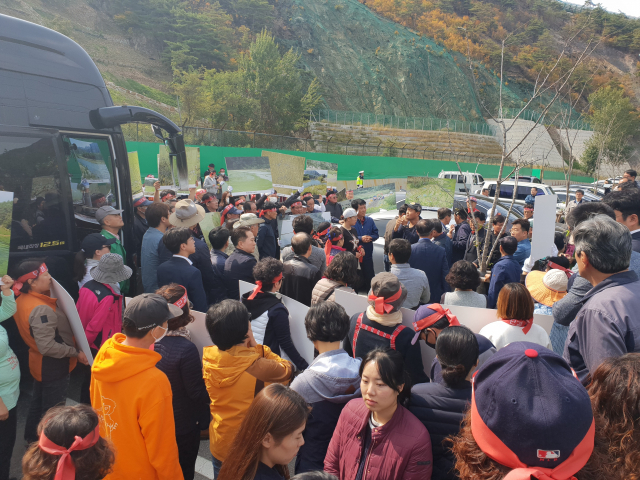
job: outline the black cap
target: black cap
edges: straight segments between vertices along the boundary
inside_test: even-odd
[[[144,330],[163,325],[167,321],[179,317],[184,313],[181,308],[169,303],[163,296],[151,293],[146,293],[134,297],[128,304],[124,313],[124,318],[133,322],[138,330]]]
[[[82,251],[93,256],[96,250],[101,250],[105,246],[109,246],[118,241],[114,238],[108,239],[100,233],[93,233],[86,236],[81,243],[81,247]]]
[[[417,213],[421,213],[422,209],[422,207],[420,204],[416,203],[411,203],[413,204],[406,204],[406,208],[409,208],[417,212]]]

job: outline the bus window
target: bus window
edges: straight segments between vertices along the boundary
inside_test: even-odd
[[[0,244],[2,233],[6,228],[6,224],[10,223],[10,233],[9,252],[14,253],[28,253],[33,251],[39,255],[52,250],[67,250],[69,241],[68,218],[68,210],[61,199],[63,198],[60,181],[60,171],[53,137],[17,136],[0,133],[0,211],[4,212],[0,234]],[[6,218],[9,213],[7,208],[2,208],[8,200],[12,203],[10,219]]]
[[[63,135],[63,141],[73,203],[74,214],[78,228],[99,231],[100,227],[95,219],[95,213],[101,206],[118,206],[111,150],[108,138],[103,138]],[[81,233],[91,233],[87,232],[79,232],[81,239],[85,236]]]

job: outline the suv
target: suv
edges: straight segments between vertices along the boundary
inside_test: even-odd
[[[519,182],[519,183],[524,182],[541,184],[541,182],[539,178],[534,176],[518,176]],[[509,180],[516,180],[516,176],[514,175],[510,177],[509,176]]]
[[[550,186],[543,184],[518,181],[517,189],[515,198],[516,203],[524,205],[525,198],[531,193],[531,188],[533,187],[537,188],[537,195],[552,195],[556,193]],[[514,195],[515,181],[504,181],[501,186],[499,195],[500,199],[511,200]],[[489,197],[494,197],[496,190],[496,181],[488,181],[483,184],[482,189],[489,189]]]

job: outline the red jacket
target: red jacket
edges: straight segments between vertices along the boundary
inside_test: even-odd
[[[79,293],[79,298],[76,306],[89,343],[90,347],[98,350],[106,340],[110,338],[116,333],[120,333],[122,329],[122,296],[115,293],[109,285],[90,280],[84,284]]]
[[[404,407],[399,405],[391,420],[381,427],[373,429],[370,449],[362,480],[430,480],[432,473],[432,450],[430,436],[423,424]],[[325,471],[336,476],[341,480],[354,480],[357,474],[360,460],[364,446],[365,431],[370,417],[370,412],[361,397],[349,402],[342,411],[328,449],[324,464]]]

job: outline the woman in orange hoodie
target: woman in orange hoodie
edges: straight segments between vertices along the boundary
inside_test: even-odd
[[[250,324],[250,315],[246,307],[238,300],[225,300],[209,308],[206,318],[206,328],[216,346],[205,347],[203,353],[203,364],[205,384],[211,400],[211,411],[213,418],[210,424],[210,450],[213,456],[214,478],[217,478],[219,470],[229,454],[230,447],[236,435],[254,397],[268,383],[279,383],[288,384],[291,379],[293,371],[292,364],[273,353],[268,347],[257,344],[253,336]]]
[[[93,363],[90,392],[92,405],[100,417],[100,434],[113,442],[116,452],[116,460],[111,474],[106,477],[111,480],[183,480],[175,434],[171,386],[167,376],[155,366],[162,356],[149,348],[166,334],[168,321],[182,315],[182,309],[172,304],[168,304],[165,298],[156,294],[142,294],[129,301],[124,314],[123,333],[116,333],[102,345]]]
[[[29,444],[38,440],[37,427],[43,415],[51,408],[66,401],[70,375],[78,360],[85,365],[89,363],[84,353],[77,350],[69,321],[64,313],[57,305],[57,299],[49,296],[52,280],[45,264],[36,260],[24,260],[16,269],[13,289],[16,296],[17,311],[14,317],[22,338],[29,347],[29,368],[34,380],[32,399],[25,426],[25,439]]]

